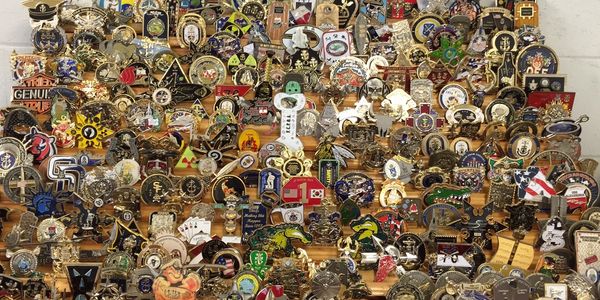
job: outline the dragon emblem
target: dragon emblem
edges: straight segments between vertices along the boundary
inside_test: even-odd
[[[376,251],[377,249],[373,243],[373,236],[383,241],[387,240],[387,235],[381,226],[381,223],[373,216],[369,214],[362,217],[349,223],[351,228],[355,233],[350,237],[354,240],[359,242],[363,251],[368,252]]]

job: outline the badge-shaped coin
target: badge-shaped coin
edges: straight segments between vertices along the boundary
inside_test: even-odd
[[[204,19],[200,15],[189,13],[180,17],[177,27],[177,38],[181,47],[184,48],[189,48],[190,44],[194,44],[199,46],[205,43],[206,39],[206,25]]]
[[[167,41],[169,37],[169,20],[167,12],[157,9],[153,9],[145,12],[144,16],[143,29],[143,35],[153,40]]]
[[[282,183],[282,174],[280,170],[273,168],[266,168],[261,170],[259,174],[259,184],[258,182],[259,190],[259,196],[266,192],[272,192],[278,195],[281,195]]]

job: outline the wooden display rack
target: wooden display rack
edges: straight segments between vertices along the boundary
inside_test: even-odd
[[[391,274],[382,282],[374,282],[374,271],[361,271],[363,279],[372,292],[372,297],[383,297],[397,279],[396,274]],[[13,210],[9,217],[9,221],[4,223],[4,233],[0,243],[0,249],[5,249],[4,237],[18,220],[21,213],[25,208],[12,202],[0,191],[2,195],[0,199],[0,207],[7,207]],[[374,180],[376,188],[375,195],[378,195],[384,178],[380,172],[364,170],[360,164],[360,158],[348,161],[348,168],[340,170],[342,175],[352,171],[356,171],[366,174]],[[327,259],[338,257],[339,253],[335,246],[308,246],[304,247],[310,258],[317,262]],[[141,203],[141,217],[137,222],[143,234],[147,236],[148,221],[151,213],[159,209],[159,206],[153,206]],[[252,127],[261,134],[261,145],[275,140],[279,137],[277,129],[269,133],[269,126]],[[301,137],[307,158],[312,158],[319,141],[312,137]],[[471,194],[471,203],[476,207],[484,206],[490,183],[486,182],[483,192]],[[212,235],[223,236],[223,220],[218,209],[212,229]],[[171,37],[170,41],[171,49],[180,56],[186,55],[189,50],[180,48],[175,37]],[[357,98],[355,94],[346,97],[342,105],[337,107],[341,110],[348,107],[352,107]],[[59,291],[69,291],[68,283],[65,277],[59,277],[56,281],[56,285]],[[319,95],[314,93],[305,93],[306,97],[317,104],[317,110],[322,111],[323,105],[319,99]],[[174,169],[174,176],[194,175],[198,174],[197,170],[191,169]],[[99,249],[103,245],[87,240],[80,243],[81,249]],[[210,116],[216,98],[212,95],[202,101]],[[420,197],[422,191],[415,189],[412,184],[407,184],[406,189],[409,197]],[[534,244],[539,232],[535,228],[525,238],[522,242]],[[371,207],[361,209],[363,215],[375,212],[381,208],[377,199]],[[82,151],[76,148],[65,149],[59,148],[58,155],[74,155]],[[409,223],[408,232],[420,233],[427,229],[413,223]],[[93,156],[104,156],[105,149],[86,149]],[[437,92],[432,100],[434,109],[439,113],[444,112],[437,102]],[[257,188],[247,188],[250,199],[257,199]],[[508,215],[503,213],[494,213],[494,220],[502,221]],[[0,258],[7,272],[11,272],[7,265],[8,259],[2,254]],[[164,129],[158,133],[145,133],[139,135],[146,136],[161,136],[165,133]],[[47,266],[40,266],[37,271],[46,272],[52,272],[51,267]],[[189,214],[189,204],[183,216],[179,216],[178,222],[185,220]],[[354,232],[347,226],[343,226],[344,236],[348,236]],[[112,205],[108,205],[100,210],[106,213],[113,213]],[[484,107],[495,98],[495,94],[486,96]],[[206,203],[213,203],[210,192],[202,200]],[[84,75],[85,80],[91,80],[95,77],[91,71]],[[541,252],[536,250],[536,257],[529,271],[534,268]],[[201,127],[197,129],[200,133],[205,130],[208,122],[204,120]],[[387,147],[388,139],[377,138],[379,142]],[[133,26],[139,35],[141,31],[140,23]],[[482,141],[474,141],[471,147],[476,149]],[[65,211],[70,212],[74,211],[72,205],[66,205]],[[47,115],[39,116],[40,124],[47,119]],[[332,191],[328,189],[327,196],[332,198],[336,197]],[[189,107],[192,103],[181,103],[177,107]],[[393,130],[405,126],[400,123],[395,123]],[[493,251],[486,251],[488,261],[493,255]],[[72,37],[72,28],[67,27],[68,37]],[[499,235],[510,237],[510,232],[506,231]],[[146,88],[135,88],[136,93],[142,92]],[[231,74],[228,74],[227,84],[231,84]],[[105,237],[110,227],[102,229]],[[497,249],[497,240],[494,238],[494,251]],[[52,284],[50,277],[46,276],[47,284]],[[67,236],[71,236],[73,229],[70,228]],[[305,209],[305,216],[309,213],[311,209]],[[208,29],[208,36],[215,30]],[[185,71],[187,72],[188,65],[183,65]],[[568,218],[579,219],[572,215]],[[248,95],[246,99],[251,99],[252,95]],[[233,174],[239,174],[239,168]],[[323,74],[328,74],[327,67]],[[427,160],[422,155],[419,159]],[[159,79],[162,74],[155,75]],[[342,142],[343,138],[336,141]],[[140,182],[135,187],[139,188]],[[485,126],[481,126],[481,132]],[[445,126],[444,131],[449,130]],[[85,168],[89,171],[93,168]]]

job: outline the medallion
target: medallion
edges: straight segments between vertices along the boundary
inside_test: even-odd
[[[516,134],[510,139],[508,149],[508,154],[511,158],[520,159],[529,159],[535,156],[539,151],[540,147],[540,143],[537,137],[530,133],[523,132]]]
[[[226,67],[223,62],[216,57],[212,56],[202,56],[195,60],[190,66],[189,77],[191,83],[204,85],[210,88],[225,83],[225,79],[227,75]]]
[[[516,61],[518,73],[522,76],[529,74],[557,74],[559,62],[558,58],[553,50],[547,46],[541,45],[531,45],[521,50],[518,55]]]
[[[206,25],[204,19],[198,14],[189,13],[180,17],[177,26],[177,38],[179,43],[182,48],[189,48],[191,43],[197,46],[203,45],[206,41]]]
[[[53,27],[44,26],[40,26],[33,29],[31,36],[33,46],[38,53],[50,55],[57,55],[62,52],[65,48],[67,44],[67,38],[64,29],[59,26]]]
[[[342,203],[348,200],[352,200],[360,206],[367,206],[374,201],[374,196],[375,188],[373,180],[364,174],[358,173],[348,173],[341,177],[336,183],[334,187],[338,202]]]
[[[210,54],[217,57],[223,61],[227,61],[234,55],[240,52],[242,48],[240,42],[239,38],[235,35],[229,32],[225,31],[219,31],[214,34],[208,38],[207,43],[210,47]]]
[[[167,203],[167,195],[173,187],[173,183],[171,181],[167,176],[160,174],[154,174],[145,178],[142,183],[141,188],[140,186],[143,201],[147,204],[156,205],[161,205]]]
[[[430,133],[423,138],[421,144],[421,150],[425,156],[430,156],[437,152],[448,149],[449,145],[449,142],[447,138],[444,134],[440,133],[432,132],[434,133]]]
[[[427,40],[431,32],[432,32],[438,27],[445,23],[443,19],[437,15],[429,14],[425,14],[416,19],[413,23],[412,28],[413,38],[419,43],[425,43]]]
[[[143,36],[150,38],[152,40],[164,42],[168,41],[170,31],[169,26],[169,18],[167,12],[163,10],[157,9],[150,9],[145,11],[143,18]]]
[[[226,198],[232,196],[239,197],[243,197],[246,193],[246,187],[243,181],[239,177],[232,175],[225,175],[216,179],[212,189],[212,197],[216,204],[217,203],[224,204]]]
[[[441,89],[439,95],[439,103],[442,108],[446,110],[456,105],[463,104],[469,104],[469,97],[468,93],[465,88],[458,84],[448,84]]]
[[[420,103],[419,106],[419,110],[415,112],[412,116],[406,119],[406,125],[411,126],[418,130],[422,134],[426,134],[437,131],[442,127],[444,123],[444,117],[439,117],[437,112],[433,109],[431,103]]]
[[[37,268],[38,262],[37,258],[37,254],[39,254],[39,248],[36,250],[30,250],[24,249],[18,250],[10,255],[10,261],[9,263],[11,270],[15,276],[22,277],[26,277],[32,274]]]
[[[400,181],[396,180],[386,180],[383,184],[379,197],[380,205],[385,208],[386,207],[396,207],[401,204],[403,198],[407,197],[407,194],[405,190],[404,183]]]
[[[13,52],[11,55],[11,61],[12,75],[14,81],[18,83],[22,83],[24,79],[30,78],[37,74],[43,74],[45,69],[47,59],[45,57],[37,55],[24,55]]]

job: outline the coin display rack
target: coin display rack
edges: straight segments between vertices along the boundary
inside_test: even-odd
[[[184,0],[24,0],[23,5],[30,15],[32,53],[12,53],[11,105],[0,110],[3,134],[0,138],[0,299],[388,299],[598,299],[600,286],[600,205],[598,184],[593,176],[598,162],[581,158],[581,133],[589,117],[572,115],[576,93],[567,90],[557,54],[545,40],[536,1],[422,0],[291,0],[194,1]]]

